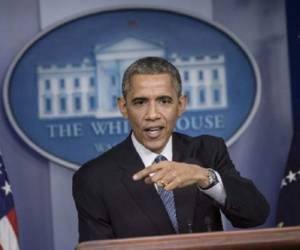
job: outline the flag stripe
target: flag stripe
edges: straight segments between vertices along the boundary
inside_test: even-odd
[[[17,220],[16,213],[15,209],[11,209],[7,215],[7,217],[10,223],[11,224],[15,234],[16,234],[17,238],[18,236],[18,231]]]
[[[0,238],[0,244],[4,250],[8,249],[9,250],[17,250],[19,249],[17,237],[12,226],[9,221],[7,217],[3,217],[0,221],[0,233],[1,231]]]

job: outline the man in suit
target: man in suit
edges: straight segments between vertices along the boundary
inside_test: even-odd
[[[177,118],[184,112],[186,105],[186,98],[181,93],[181,80],[178,70],[170,63],[164,59],[156,57],[147,57],[138,60],[129,66],[123,75],[122,90],[123,94],[118,103],[122,115],[129,120],[132,130],[129,136],[122,142],[95,159],[84,164],[75,174],[73,178],[73,195],[78,212],[79,226],[79,241],[103,239],[145,236],[222,230],[220,209],[234,226],[243,228],[257,226],[264,223],[269,213],[269,206],[262,194],[258,191],[251,181],[240,176],[229,157],[226,147],[222,139],[206,135],[193,137],[173,132]]]

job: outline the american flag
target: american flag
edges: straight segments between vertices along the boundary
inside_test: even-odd
[[[293,226],[300,225],[300,172],[300,154],[299,156],[300,148],[300,122],[295,129],[290,151],[286,168],[285,174],[282,180],[277,213],[277,222],[279,227],[288,226]]]
[[[11,188],[8,179],[3,160],[1,153],[0,154],[0,250],[19,250],[18,237],[17,221],[16,214],[13,199]]]

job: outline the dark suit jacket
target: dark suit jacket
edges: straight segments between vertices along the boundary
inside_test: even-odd
[[[142,181],[133,181],[132,175],[145,167],[135,149],[129,136],[126,140],[111,149],[97,158],[85,164],[73,176],[73,195],[78,212],[79,224],[79,241],[84,241],[101,239],[173,234],[175,233],[163,204],[154,186],[146,184]],[[173,133],[173,161],[195,163],[205,167],[215,169],[221,176],[227,196],[225,206],[222,206],[199,190],[195,185],[174,190],[175,204],[180,233],[222,230],[222,225],[220,213],[220,208],[234,226],[244,228],[263,224],[269,212],[269,207],[265,199],[250,180],[241,177],[235,169],[222,139],[210,136],[202,136],[193,138],[182,134]]]

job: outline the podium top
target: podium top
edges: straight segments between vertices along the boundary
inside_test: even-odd
[[[126,250],[164,250],[168,249],[173,250],[215,250],[219,249],[226,250],[250,249],[253,250],[262,249],[279,250],[300,249],[300,226],[296,227],[291,227],[281,228],[244,230],[225,232],[217,232],[203,233],[187,234],[160,236],[119,239],[113,240],[104,240],[85,242],[79,244],[76,248],[76,250],[113,250],[119,249]]]

